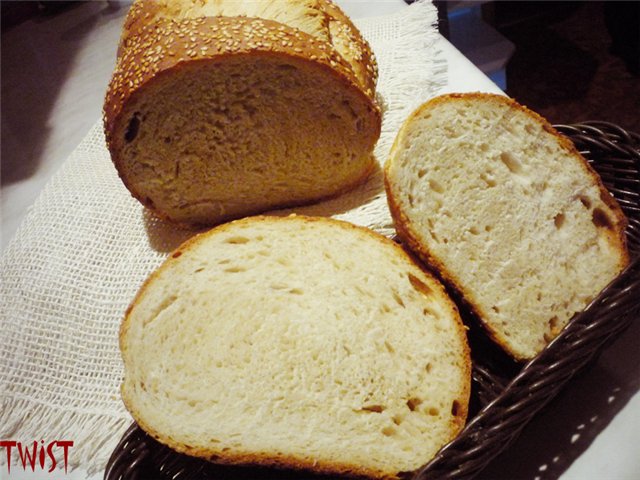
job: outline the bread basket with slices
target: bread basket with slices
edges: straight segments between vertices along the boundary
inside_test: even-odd
[[[631,260],[630,265],[594,299],[586,309],[571,319],[565,329],[533,359],[525,364],[517,363],[488,341],[480,326],[469,331],[472,356],[472,383],[467,423],[463,430],[426,465],[414,474],[416,479],[443,478],[472,478],[484,469],[519,436],[522,430],[544,406],[548,404],[566,384],[586,366],[640,314],[640,210],[640,200],[636,194],[640,185],[640,137],[608,122],[556,126],[557,130],[572,140],[616,198],[629,221],[626,234]],[[314,478],[314,474],[258,468],[220,466],[201,459],[181,454],[159,443],[134,423],[114,451],[105,473],[105,479],[144,478],[209,479],[220,478]],[[478,325],[472,313],[462,307],[460,315],[472,325]]]

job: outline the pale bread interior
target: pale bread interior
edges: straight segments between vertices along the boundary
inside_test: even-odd
[[[179,249],[142,288],[123,324],[120,340],[126,373],[121,393],[128,408],[143,428],[176,450],[226,463],[247,463],[299,467],[334,473],[356,473],[373,477],[390,477],[422,466],[461,429],[466,417],[470,382],[469,352],[459,315],[439,283],[416,266],[398,246],[374,233],[342,222],[301,217],[257,218],[232,222],[199,237]]]
[[[461,292],[499,342],[516,358],[524,359],[533,357],[621,271],[629,258],[622,237],[625,222],[621,212],[579,155],[545,127],[542,120],[509,101],[494,96],[471,94],[433,100],[415,113],[401,129],[386,169],[388,191],[397,222],[427,259]]]

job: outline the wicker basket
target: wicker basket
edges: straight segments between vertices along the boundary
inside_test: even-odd
[[[629,218],[627,236],[632,262],[584,311],[574,317],[564,330],[534,359],[524,366],[515,363],[472,327],[470,337],[474,365],[469,422],[461,433],[438,453],[434,459],[412,476],[413,480],[440,479],[466,479],[474,477],[517,438],[523,428],[562,388],[567,382],[599,353],[607,343],[619,334],[640,316],[640,135],[628,132],[613,124],[602,122],[587,122],[580,124],[555,126],[559,131],[572,139],[576,146],[598,172]],[[133,424],[124,435],[110,458],[104,475],[105,480],[119,480],[143,478],[164,478],[176,480],[213,479],[294,479],[329,478],[294,472],[252,468],[217,466],[203,460],[178,454],[158,443]]]

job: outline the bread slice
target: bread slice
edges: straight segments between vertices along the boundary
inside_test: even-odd
[[[387,478],[421,467],[462,428],[467,413],[470,387],[470,360],[465,331],[458,313],[439,282],[419,268],[397,244],[369,230],[340,221],[321,218],[292,216],[288,217],[252,217],[222,225],[185,243],[148,279],[129,308],[121,328],[120,343],[125,370],[122,394],[126,406],[143,430],[175,450],[224,464],[253,464]]]
[[[371,153],[380,133],[381,114],[372,95],[363,89],[348,62],[328,44],[299,30],[274,21],[241,17],[201,17],[177,20],[159,19],[131,38],[121,57],[109,87],[105,104],[105,134],[112,158],[122,180],[134,196],[160,216],[181,224],[211,225],[242,216],[275,208],[305,204],[337,195],[363,182],[376,164]]]
[[[331,45],[350,65],[359,83],[369,95],[374,95],[377,78],[377,65],[371,48],[351,21],[338,6],[330,0],[257,0],[244,1],[230,0],[135,0],[127,15],[119,47],[119,55],[129,45],[131,37],[136,35],[147,26],[161,19],[181,20],[191,18],[224,16],[229,17],[241,16],[275,21],[300,30],[305,33]]]
[[[418,108],[401,127],[385,168],[385,180],[389,203],[399,236],[454,288],[473,309],[493,338],[517,359],[531,359],[627,265],[629,259],[624,234],[626,220],[620,208],[596,174],[568,139],[558,134],[544,119],[507,97],[477,93],[447,95],[435,98]]]

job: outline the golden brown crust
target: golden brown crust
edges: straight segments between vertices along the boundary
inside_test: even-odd
[[[389,179],[389,171],[396,151],[404,141],[404,131],[414,118],[418,118],[426,111],[442,103],[480,99],[521,111],[538,123],[543,129],[554,136],[560,145],[578,161],[582,168],[599,188],[601,198],[611,210],[615,218],[613,224],[606,231],[607,236],[621,254],[619,269],[623,270],[630,260],[625,233],[627,219],[619,205],[603,184],[601,178],[578,151],[573,143],[566,137],[558,132],[546,119],[510,98],[502,95],[477,92],[470,93],[454,93],[438,96],[423,104],[410,115],[399,131],[384,167],[384,180],[388,203],[398,235],[409,248],[416,253],[449,288],[453,290],[476,317],[481,320],[481,324],[491,338],[516,360],[520,361],[529,360],[510,350],[508,339],[494,329],[492,325],[484,320],[487,316],[472,293],[465,289],[459,279],[449,271],[445,264],[433,255],[426,246],[419,241],[419,236],[415,231],[410,220],[405,215],[393,194]]]
[[[348,45],[349,54],[347,59],[351,64],[357,76],[368,95],[374,95],[378,77],[378,68],[375,56],[369,44],[362,36],[360,32],[347,15],[331,0],[317,0],[329,19],[329,30],[331,31],[334,24],[337,31],[337,36],[341,37],[341,40]],[[331,43],[336,43],[333,39]]]
[[[471,355],[466,336],[466,330],[455,303],[451,300],[442,284],[418,263],[412,258],[411,254],[395,242],[369,229],[340,220],[323,217],[312,217],[292,214],[286,217],[266,216],[249,217],[224,224],[196,235],[185,242],[171,253],[163,263],[146,279],[126,311],[119,333],[119,343],[123,358],[126,350],[124,338],[129,327],[129,321],[131,312],[152,282],[158,276],[186,251],[193,248],[207,236],[221,233],[234,227],[239,224],[263,221],[278,222],[289,222],[293,221],[330,223],[340,228],[357,231],[362,234],[392,247],[395,252],[424,273],[430,288],[437,290],[439,297],[446,303],[450,316],[454,319],[457,332],[463,348],[460,354],[463,379],[467,379],[456,399],[458,409],[450,425],[450,441],[459,433],[466,421],[471,389]],[[256,453],[217,451],[189,446],[165,437],[149,425],[139,416],[124,392],[124,383],[121,387],[121,395],[125,406],[142,429],[158,441],[181,453],[210,460],[215,463],[231,465],[251,465],[299,469],[328,474],[340,474],[379,479],[394,479],[398,476],[383,471],[368,469],[361,466],[335,462],[319,462],[315,460],[281,456],[275,457],[266,452],[261,455]]]
[[[340,42],[345,59],[350,65],[359,83],[370,97],[374,97],[378,72],[375,57],[369,45],[345,13],[330,0],[308,1],[309,14],[319,18],[320,35],[319,40],[327,41],[335,47],[335,43]],[[118,49],[119,58],[131,42],[131,38],[137,35],[147,26],[163,18],[174,20],[203,17],[203,0],[188,0],[180,2],[161,2],[157,0],[135,0],[126,17]],[[332,30],[337,32],[335,42],[332,38]],[[296,24],[287,26],[297,28]]]

